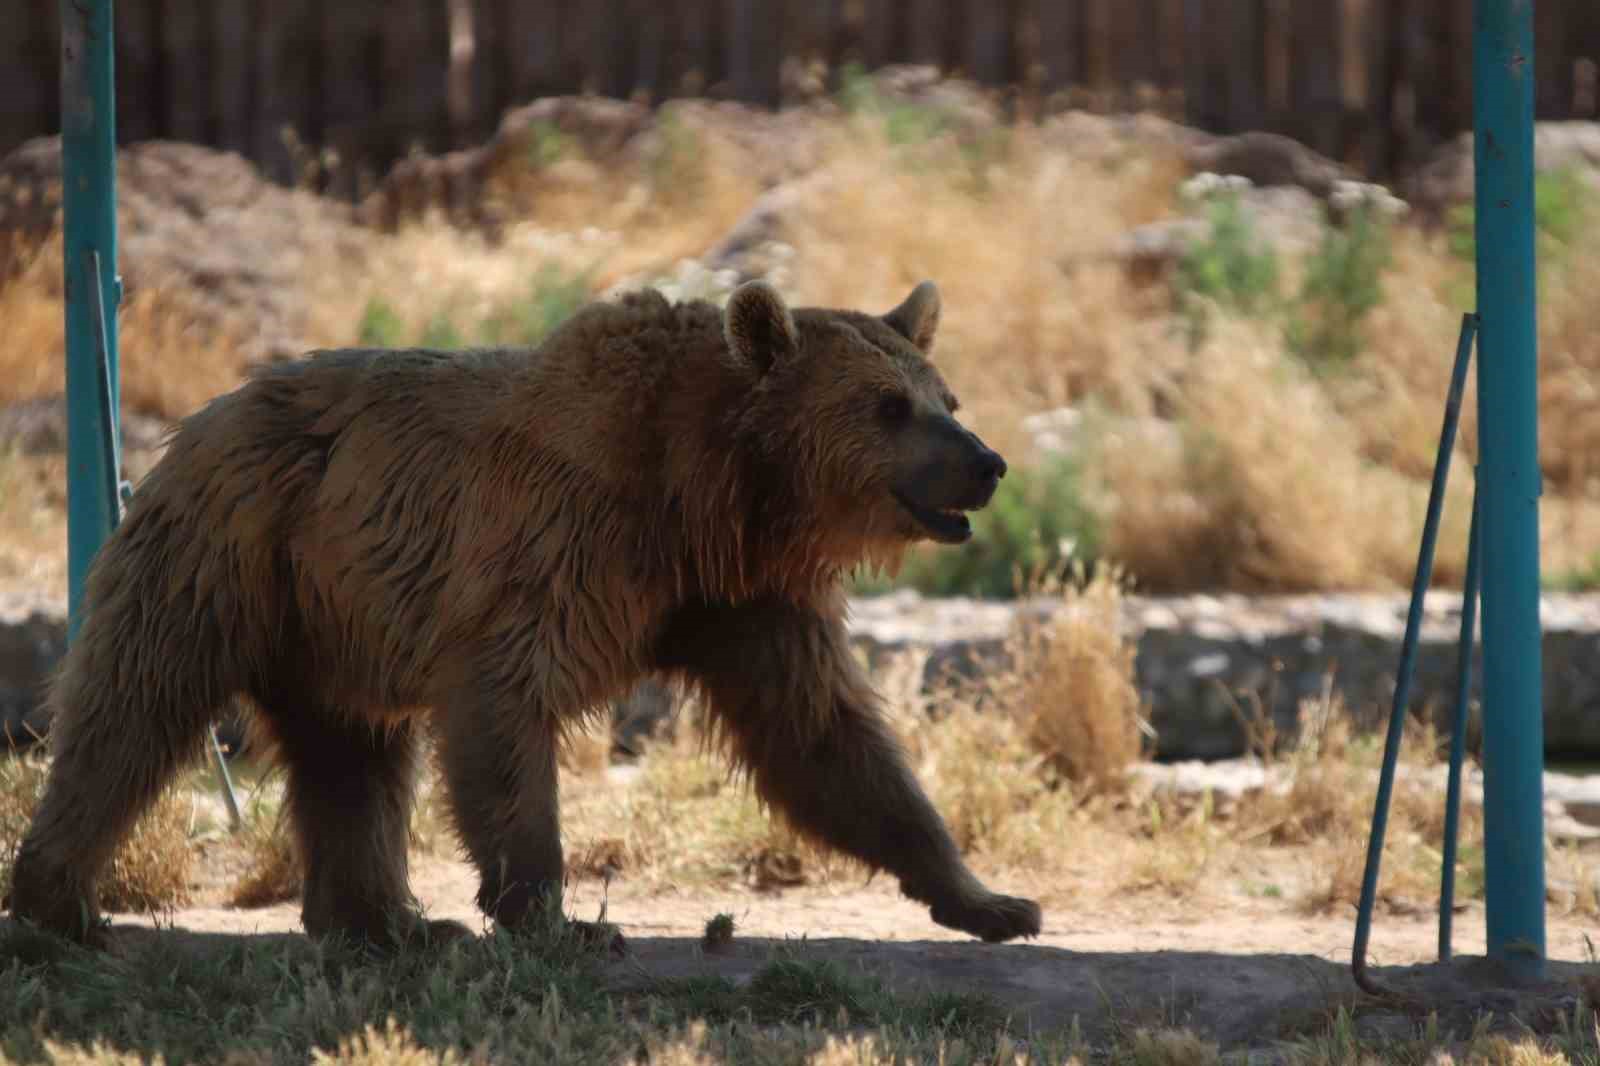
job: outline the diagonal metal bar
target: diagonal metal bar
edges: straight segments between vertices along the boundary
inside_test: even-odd
[[[102,446],[106,501],[110,500],[108,538],[125,513],[126,503],[131,497],[131,485],[120,480],[121,462],[117,414],[113,398],[110,351],[106,327],[100,254],[92,248],[86,252],[90,297],[88,301],[97,356],[96,382],[98,423],[95,432]],[[212,758],[232,829],[237,832],[243,825],[242,813],[227,764],[213,725],[208,730]]]
[[[1467,313],[1463,319],[1434,470],[1419,556],[1415,574],[1371,828],[1356,926],[1352,965],[1355,982],[1365,991],[1378,996],[1383,991],[1367,972],[1367,955],[1383,845],[1419,636],[1427,587],[1430,583],[1440,518],[1478,320],[1475,314]]]

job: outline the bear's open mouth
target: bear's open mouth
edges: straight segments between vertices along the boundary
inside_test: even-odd
[[[919,505],[901,493],[895,491],[894,496],[907,513],[915,519],[933,539],[942,543],[962,543],[971,538],[972,530],[968,516],[959,508],[930,508]]]

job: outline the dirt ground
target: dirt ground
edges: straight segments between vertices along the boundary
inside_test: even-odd
[[[628,955],[610,964],[619,987],[654,977],[719,974],[737,982],[754,973],[781,946],[877,974],[901,989],[931,988],[985,993],[1013,1010],[1014,1031],[1022,1033],[1078,1023],[1092,1040],[1114,1025],[1186,1026],[1228,1048],[1268,1045],[1324,1025],[1341,1004],[1354,1011],[1359,1027],[1376,1035],[1405,1036],[1435,1010],[1443,1021],[1467,1025],[1482,1011],[1525,1018],[1570,1009],[1582,992],[1583,977],[1600,969],[1587,961],[1592,922],[1550,914],[1547,979],[1542,985],[1518,989],[1481,958],[1485,949],[1482,905],[1463,907],[1455,919],[1455,963],[1437,967],[1435,916],[1429,912],[1377,916],[1371,955],[1374,976],[1400,995],[1391,1002],[1361,996],[1349,973],[1353,915],[1305,916],[1286,901],[1238,896],[1221,904],[1147,895],[1092,901],[1080,906],[1058,899],[1047,906],[1043,935],[1033,942],[989,946],[932,924],[924,909],[898,896],[891,882],[881,878],[865,886],[830,889],[805,886],[773,894],[732,887],[664,895],[637,892],[624,883],[581,882],[569,895],[568,913],[618,923],[628,943]],[[153,918],[119,914],[113,923],[127,941],[154,935],[191,938],[197,951],[219,948],[242,938],[300,936],[297,908],[293,903],[246,911],[223,905],[219,892],[204,892],[190,908]],[[413,887],[430,914],[482,925],[473,903],[474,875],[463,862],[429,858],[413,864]],[[700,943],[706,920],[720,911],[734,915],[738,928],[732,946],[710,953]]]

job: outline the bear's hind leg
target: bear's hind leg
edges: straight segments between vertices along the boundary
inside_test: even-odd
[[[166,678],[151,678],[138,693],[126,691],[103,676],[95,653],[103,635],[90,624],[71,653],[51,700],[56,709],[48,742],[52,761],[46,790],[16,855],[9,894],[12,915],[79,942],[100,942],[96,881],[121,844],[185,764],[198,756],[214,707],[199,688],[165,684]],[[163,692],[173,703],[142,706],[136,701]]]
[[[470,932],[454,922],[424,923],[409,888],[407,846],[419,747],[415,729],[410,721],[377,723],[281,693],[261,703],[280,758],[288,765],[288,808],[304,868],[302,919],[307,934],[316,938],[341,935],[370,946],[393,948],[428,933],[446,939]]]

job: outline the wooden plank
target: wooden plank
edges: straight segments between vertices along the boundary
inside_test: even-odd
[[[347,199],[357,192],[357,174],[364,168],[376,171],[385,160],[376,118],[382,103],[378,70],[374,61],[379,46],[383,13],[369,4],[321,4],[319,26],[324,56],[328,57],[321,84],[322,147],[334,150],[339,161],[329,187],[330,193]]]
[[[1140,83],[1153,86],[1157,77],[1157,22],[1154,3],[1145,0],[1092,0],[1096,7],[1104,10],[1097,21],[1104,26],[1110,42],[1104,72],[1106,77],[1116,88],[1115,96],[1122,101],[1130,101]]]
[[[59,131],[59,127],[48,125],[44,117],[49,107],[47,94],[59,94],[56,72],[59,68],[59,56],[52,54],[52,43],[45,29],[45,20],[59,17],[56,4],[50,0],[26,0],[19,15],[15,15],[10,31],[0,34],[0,98],[6,101],[0,109],[0,153],[8,152],[22,142],[33,137]]]
[[[1546,0],[1534,5],[1534,49],[1536,80],[1535,111],[1538,119],[1564,119],[1571,116],[1574,102],[1573,77],[1576,55],[1570,50],[1573,44],[1569,35],[1570,6],[1557,0]]]
[[[541,0],[526,2],[511,0],[509,8],[506,47],[510,50],[508,107],[520,106],[542,95],[575,91],[582,77],[578,33],[580,27],[572,0]]]
[[[386,158],[404,154],[414,148],[435,152],[442,148],[448,135],[447,83],[448,61],[448,28],[446,8],[432,0],[391,0],[380,23],[380,77],[383,89],[380,133],[376,135],[376,147]]]
[[[1183,74],[1183,0],[1158,0],[1157,9],[1159,40],[1158,59],[1159,83],[1165,93],[1181,89]]]
[[[1448,83],[1441,114],[1443,136],[1448,138],[1472,127],[1473,68],[1472,63],[1474,30],[1472,4],[1454,0],[1445,3],[1443,31],[1447,53],[1442,63]],[[1569,0],[1549,0],[1549,7],[1571,2]]]
[[[934,65],[943,69],[954,65],[951,28],[952,13],[959,6],[957,0],[911,0],[907,13],[907,39],[910,59],[913,63]],[[1053,11],[1070,7],[1073,0],[1043,3],[1043,9]]]
[[[678,31],[671,90],[674,96],[698,96],[711,81],[713,68],[720,67],[722,57],[714,36],[713,10],[721,6],[716,0],[684,0],[679,9]]]
[[[1288,102],[1294,125],[1292,135],[1322,154],[1332,157],[1341,156],[1341,130],[1344,106],[1340,75],[1342,61],[1343,5],[1334,3],[1316,4],[1297,3],[1292,5],[1292,16],[1289,26]]]
[[[628,20],[635,26],[634,93],[651,102],[662,100],[669,91],[669,60],[673,35],[673,22],[666,7],[651,0],[628,0]]]
[[[780,21],[772,17],[765,0],[730,0],[727,8],[728,28],[726,40],[729,89],[734,98],[747,103],[773,107],[779,103],[781,50]]]
[[[36,47],[32,65],[38,78],[36,93],[40,104],[36,112],[39,118],[38,134],[57,134],[61,128],[60,72],[61,30],[59,4],[46,0],[38,0],[37,9],[39,13],[34,40]]]
[[[1225,84],[1221,68],[1217,60],[1221,38],[1214,28],[1215,12],[1212,0],[1184,0],[1183,17],[1183,66],[1184,112],[1188,124],[1201,129],[1213,131],[1221,129],[1226,121]]]
[[[1224,23],[1227,54],[1225,65],[1227,128],[1236,133],[1264,127],[1267,95],[1265,72],[1265,0],[1226,0]]]
[[[1397,108],[1401,69],[1401,50],[1404,27],[1404,11],[1399,3],[1388,3],[1379,1],[1367,5],[1364,37],[1366,60],[1365,119],[1362,143],[1362,158],[1367,174],[1384,179],[1392,174],[1397,153],[1398,121]]]
[[[213,103],[216,143],[222,148],[247,154],[252,147],[254,130],[255,60],[253,33],[258,17],[255,0],[216,0],[213,12],[213,60],[210,94]]]
[[[116,39],[115,74],[117,85],[117,139],[122,145],[154,138],[162,128],[162,118],[158,95],[151,92],[151,86],[160,84],[159,25],[159,5],[152,0],[119,0],[114,9]]]
[[[314,0],[276,0],[272,7],[273,17],[260,20],[255,31],[259,85],[255,142],[257,163],[276,179],[287,183],[298,181],[297,164],[284,141],[287,134],[307,146],[316,146],[322,134],[320,113],[321,43]]]
[[[1038,9],[1039,59],[1042,69],[1042,81],[1045,91],[1053,92],[1079,84],[1084,72],[1082,59],[1084,28],[1082,17],[1082,4],[1073,0],[1043,0]]]
[[[481,140],[493,130],[510,94],[510,69],[513,46],[509,38],[509,0],[471,0],[472,29],[474,48],[471,75],[472,123],[477,139]]]
[[[212,85],[214,55],[206,9],[194,0],[171,0],[163,6],[160,49],[165,106],[164,134],[175,139],[199,143],[210,143],[213,128],[210,93],[205,89]]]
[[[964,66],[975,80],[986,85],[1006,84],[1010,79],[1012,71],[1011,19],[1009,6],[996,0],[971,0],[967,7],[967,52]]]
[[[583,62],[582,82],[584,90],[614,97],[626,97],[633,84],[633,27],[629,24],[622,0],[588,0],[582,8],[581,51]]]
[[[908,52],[905,38],[909,16],[906,3],[901,0],[866,0],[862,3],[861,44],[864,61],[871,68],[905,60]]]
[[[1575,65],[1575,101],[1574,112],[1577,117],[1592,119],[1600,115],[1600,6],[1585,0],[1571,0],[1575,9],[1572,13],[1572,34],[1574,51],[1577,57]]]
[[[1403,88],[1413,116],[1399,146],[1400,154],[1396,162],[1405,167],[1420,162],[1435,142],[1444,126],[1442,92],[1448,81],[1448,68],[1440,51],[1443,42],[1439,30],[1438,10],[1436,0],[1406,0],[1402,52]]]

